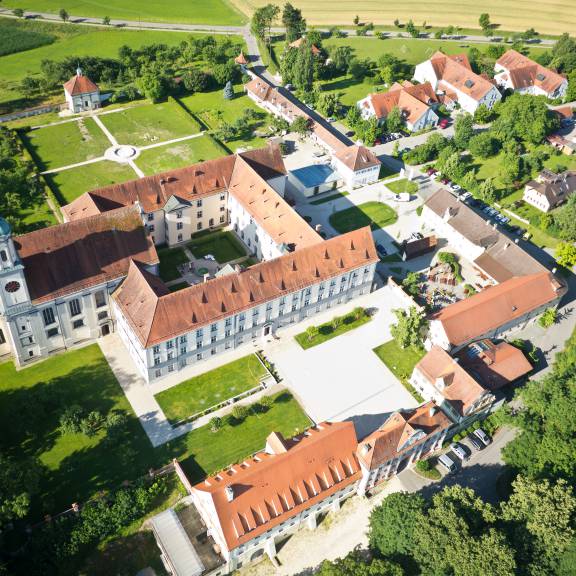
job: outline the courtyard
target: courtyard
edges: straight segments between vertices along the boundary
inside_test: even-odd
[[[418,404],[410,394],[373,352],[374,348],[391,339],[388,326],[396,320],[391,310],[406,307],[391,287],[383,287],[370,294],[362,296],[348,303],[332,308],[305,321],[278,331],[279,340],[273,341],[264,347],[265,354],[274,364],[283,378],[283,382],[296,396],[305,410],[315,422],[352,420],[355,424],[358,437],[362,438],[380,426],[391,413],[401,408],[410,408]],[[373,312],[372,320],[356,328],[304,351],[294,338],[310,325],[319,325],[330,320],[335,316],[345,314],[359,305]]]
[[[329,221],[332,227],[339,232],[343,234],[365,226],[370,226],[373,230],[387,226],[394,223],[397,219],[397,215],[393,208],[382,202],[370,201],[365,203],[350,207],[335,213],[330,216]]]

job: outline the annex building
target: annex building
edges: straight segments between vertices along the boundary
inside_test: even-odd
[[[269,337],[279,328],[370,291],[378,259],[369,227],[324,241],[282,198],[287,173],[277,147],[270,147],[235,155],[85,193],[63,209],[67,222],[14,238],[6,221],[0,223],[0,353],[12,353],[20,365],[117,330],[144,378],[149,382],[189,365],[262,337]],[[189,240],[195,232],[220,227],[229,227],[259,262],[246,270],[230,268],[226,273],[171,294],[157,274],[159,261],[155,245],[175,245]]]

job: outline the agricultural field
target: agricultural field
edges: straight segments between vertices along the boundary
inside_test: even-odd
[[[350,0],[341,0],[337,2],[330,0],[294,0],[293,5],[301,10],[308,23],[314,25],[344,25],[352,27],[354,18],[357,14],[362,22],[372,22],[376,25],[392,26],[395,19],[405,22],[411,18],[418,27],[425,21],[428,26],[441,27],[452,25],[467,28],[479,28],[478,19],[482,12],[490,13],[491,21],[504,31],[523,31],[532,27],[541,33],[558,34],[576,29],[576,11],[572,0],[541,0],[537,3],[532,0],[486,0],[480,4],[471,0],[440,0],[433,2],[422,0],[406,0],[400,3],[383,3],[377,0],[362,0],[358,2]],[[239,9],[250,15],[255,9],[268,3],[268,0],[231,0]],[[275,4],[284,4],[279,0],[274,0]]]
[[[147,175],[149,175],[174,169],[222,156],[227,154],[224,148],[220,145],[208,134],[205,134],[194,138],[157,147],[142,151],[136,161],[137,166]]]
[[[111,144],[92,118],[82,118],[76,121],[59,124],[26,132],[21,135],[26,147],[35,160],[39,170],[45,171],[81,162],[102,156]]]
[[[19,8],[50,13],[57,13],[62,8],[66,9],[71,16],[82,16],[100,18],[108,16],[112,19],[191,23],[204,24],[233,25],[243,25],[246,19],[244,15],[225,0],[178,0],[167,3],[162,0],[149,0],[142,2],[135,0],[115,0],[111,3],[97,3],[90,0],[65,0],[55,3],[51,0],[5,0],[4,6],[10,8]]]
[[[43,32],[31,30],[25,27],[20,25],[20,21],[15,23],[8,20],[0,21],[0,37],[2,37],[2,42],[0,45],[0,56],[24,51],[50,44],[56,40],[54,36]]]

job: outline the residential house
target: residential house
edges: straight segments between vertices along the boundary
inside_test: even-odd
[[[496,62],[494,68],[495,74],[494,79],[500,88],[507,89],[523,94],[528,94],[537,96],[543,95],[550,99],[563,98],[566,94],[568,86],[568,79],[554,71],[539,64],[515,50],[511,49],[504,53]]]
[[[548,212],[565,202],[576,190],[576,171],[565,171],[561,173],[556,173],[546,169],[541,171],[537,178],[528,182],[525,186],[523,200],[534,207],[543,212]]]
[[[474,73],[465,54],[453,55],[447,55],[437,51],[430,59],[416,66],[414,75],[414,79],[423,84],[429,82],[434,90],[440,102],[450,109],[457,104],[465,111],[473,114],[479,106],[483,104],[490,109],[501,99],[501,95],[497,88],[487,77]]]
[[[576,150],[576,142],[568,139],[561,135],[556,133],[557,134],[551,134],[546,137],[546,140],[552,147],[566,155],[572,155]]]
[[[300,48],[306,39],[303,37],[301,37],[296,40],[292,42],[289,44],[289,48]],[[317,57],[321,55],[321,51],[316,45],[312,44],[310,47],[311,50],[313,55]]]
[[[83,75],[81,68],[78,68],[75,76],[74,76],[64,84],[64,91],[66,102],[71,112],[76,113],[95,110],[101,107],[101,100],[99,87],[87,77]]]
[[[275,560],[277,546],[302,526],[314,531],[319,516],[324,513],[338,510],[342,501],[354,494],[362,473],[356,455],[357,441],[353,422],[328,423],[324,422],[288,440],[276,431],[268,436],[264,450],[214,475],[195,485],[191,484],[181,466],[175,461],[176,469],[187,490],[196,509],[226,563],[224,573],[232,572],[265,555]]]
[[[395,82],[387,92],[370,94],[356,104],[360,111],[363,119],[377,118],[379,124],[384,124],[387,117],[394,108],[398,108],[402,114],[402,118],[407,128],[412,131],[416,131],[436,126],[439,118],[433,109],[440,103],[430,83],[428,82],[416,85],[408,81],[405,81],[401,84]]]
[[[362,472],[362,478],[358,486],[358,494],[364,494],[414,462],[431,453],[441,448],[452,422],[438,407],[434,401],[429,401],[413,409],[401,410],[393,413],[382,426],[360,442],[357,449],[357,456]]]
[[[363,146],[353,145],[338,151],[333,157],[332,165],[335,169],[342,177],[349,190],[372,183],[378,182],[381,166],[381,162],[370,150]]]

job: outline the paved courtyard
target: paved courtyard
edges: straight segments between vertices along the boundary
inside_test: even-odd
[[[363,437],[381,425],[390,413],[400,408],[410,408],[418,404],[374,353],[373,348],[391,339],[389,327],[395,320],[392,309],[406,307],[391,288],[385,287],[338,307],[333,308],[306,321],[279,331],[280,339],[263,347],[267,357],[275,364],[287,387],[294,393],[309,416],[316,422],[327,420],[354,420],[358,436]],[[357,306],[376,309],[376,314],[371,322],[317,346],[304,350],[298,345],[293,336],[304,331],[311,324],[320,324],[349,311]]]

